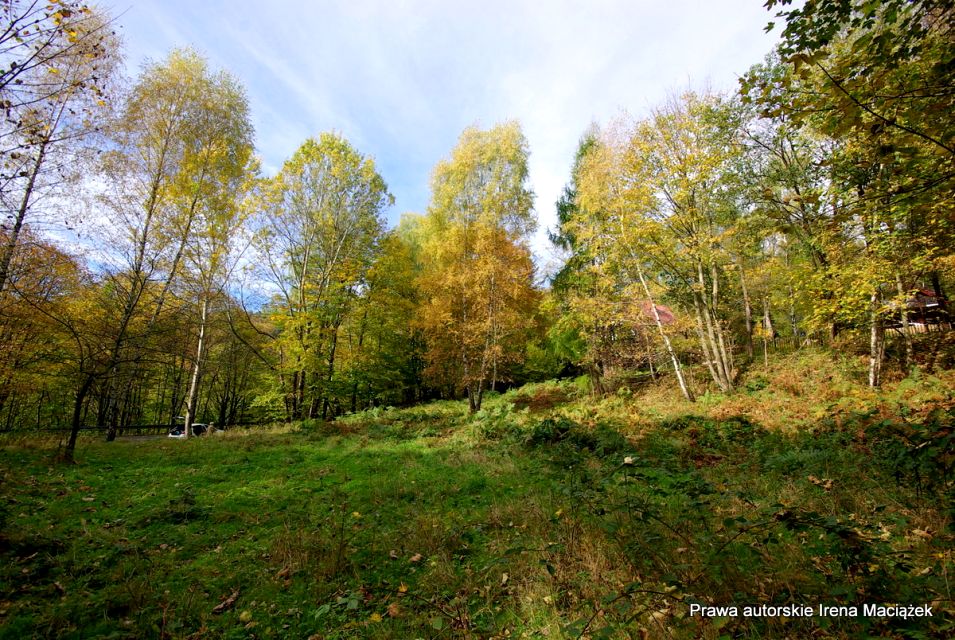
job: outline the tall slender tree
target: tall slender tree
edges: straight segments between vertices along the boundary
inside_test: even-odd
[[[6,288],[10,267],[21,233],[43,199],[52,196],[75,197],[68,189],[76,187],[76,166],[86,166],[80,162],[85,142],[104,124],[112,98],[113,80],[119,61],[119,45],[107,15],[80,2],[30,2],[15,0],[0,4],[0,106],[5,116],[0,123],[0,212],[3,216],[3,241],[0,247],[0,294]]]
[[[192,50],[174,50],[164,62],[148,64],[131,90],[116,121],[112,125],[113,148],[104,155],[104,179],[108,187],[102,198],[114,232],[105,242],[110,268],[108,272],[114,299],[114,330],[110,354],[104,365],[100,416],[110,427],[108,438],[113,439],[124,415],[123,405],[139,371],[145,346],[157,327],[177,280],[181,277],[184,257],[194,237],[198,219],[208,231],[216,226],[215,217],[235,208],[228,200],[237,196],[231,190],[248,165],[252,135],[245,98],[236,81],[228,73],[211,71],[206,61]]]
[[[536,226],[532,211],[533,195],[527,186],[527,144],[518,124],[512,121],[483,132],[475,128],[465,129],[449,159],[439,163],[434,170],[431,203],[424,224],[424,250],[425,262],[420,282],[424,300],[419,317],[428,342],[428,372],[434,381],[449,382],[453,388],[466,391],[471,413],[480,410],[484,391],[504,375],[523,350],[514,348],[535,299],[532,262],[523,238]]]
[[[279,354],[278,370],[288,418],[301,418],[329,414],[330,396],[335,379],[339,332],[372,263],[383,226],[383,210],[394,201],[373,160],[357,151],[347,140],[337,134],[324,133],[317,139],[308,139],[283,166],[281,172],[266,186],[256,244],[264,269],[263,276],[275,285],[279,293],[272,307],[274,321],[282,330],[275,346]]]

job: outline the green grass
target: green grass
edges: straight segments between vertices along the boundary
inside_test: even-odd
[[[640,397],[621,394],[596,403],[567,384],[530,386],[495,398],[476,417],[465,416],[463,403],[437,403],[405,410],[377,409],[333,423],[182,441],[82,442],[76,466],[53,463],[54,449],[41,443],[9,442],[1,449],[0,637],[7,638],[441,638],[464,637],[593,638],[952,637],[952,549],[951,412],[920,414],[919,421],[860,415],[786,435],[743,418],[688,414],[650,420]],[[935,616],[928,620],[826,618],[801,620],[688,617],[691,602],[722,604],[833,604],[876,603],[933,604]]]

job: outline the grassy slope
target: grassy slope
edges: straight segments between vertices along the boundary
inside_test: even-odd
[[[745,392],[685,406],[664,386],[595,401],[566,384],[534,385],[493,399],[478,417],[466,417],[464,403],[437,403],[408,410],[373,410],[330,425],[182,441],[83,442],[79,466],[57,466],[43,444],[9,442],[0,450],[2,529],[0,536],[0,637],[258,637],[383,638],[448,637],[808,637],[951,637],[952,625],[951,437],[952,379],[923,377],[874,394],[855,383],[858,372],[811,353],[749,375]],[[935,605],[932,620],[782,619],[707,619],[687,617],[687,602],[727,604],[898,602]],[[234,604],[215,614],[214,607],[238,590]]]

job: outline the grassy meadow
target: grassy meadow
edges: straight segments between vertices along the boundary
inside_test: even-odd
[[[878,392],[863,387],[855,365],[808,352],[746,374],[744,392],[686,404],[664,385],[622,390],[598,400],[575,382],[541,383],[492,397],[480,413],[468,417],[465,402],[439,402],[407,409],[376,409],[337,420],[231,432],[187,441],[152,439],[81,442],[75,466],[55,462],[56,442],[10,438],[0,442],[0,638],[45,638],[948,638],[955,634],[952,543],[954,378],[923,375],[889,383]],[[843,604],[894,603],[932,606],[931,618],[807,617],[690,617],[693,604]]]

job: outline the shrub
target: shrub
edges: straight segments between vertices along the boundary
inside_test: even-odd
[[[588,429],[576,422],[564,416],[545,418],[535,426],[527,440],[527,444],[531,446],[538,446],[565,443],[581,450],[588,450],[601,457],[612,455],[631,448],[629,442],[614,428],[604,423],[600,423],[592,429]]]
[[[481,437],[491,440],[500,440],[517,435],[520,429],[515,419],[514,406],[510,401],[494,405],[487,405],[471,417],[471,421],[477,426],[478,433]]]

